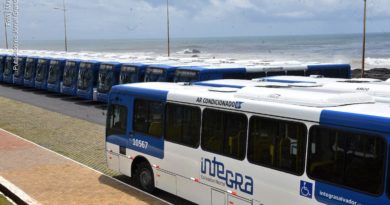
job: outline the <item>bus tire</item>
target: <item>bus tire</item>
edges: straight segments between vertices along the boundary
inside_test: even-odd
[[[155,188],[154,181],[154,176],[153,171],[150,166],[149,163],[145,162],[140,162],[142,163],[137,164],[137,169],[136,173],[135,180],[139,188],[140,188],[144,191],[151,193],[153,192]]]

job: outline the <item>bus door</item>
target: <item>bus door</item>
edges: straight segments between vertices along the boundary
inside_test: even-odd
[[[119,96],[115,96],[118,100],[108,106],[108,115],[106,123],[106,142],[112,143],[107,145],[106,149],[107,155],[107,159],[108,167],[121,173],[129,175],[131,174],[130,168],[131,166],[130,161],[128,157],[129,153],[127,151],[128,146],[129,148],[128,128],[127,124],[128,120],[128,108],[126,104],[121,104],[124,102]]]

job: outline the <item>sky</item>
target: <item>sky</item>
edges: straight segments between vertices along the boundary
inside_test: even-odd
[[[321,34],[337,34],[362,33],[363,0],[190,0],[169,0],[171,30],[171,38],[178,38],[244,36],[302,35]],[[166,0],[65,0],[66,7],[68,39],[133,39],[166,38]],[[19,0],[19,39],[29,40],[54,39],[63,39],[64,28],[63,21],[62,0]],[[368,9],[367,32],[390,32],[390,0],[367,0]],[[3,39],[4,27],[2,27],[1,34]]]

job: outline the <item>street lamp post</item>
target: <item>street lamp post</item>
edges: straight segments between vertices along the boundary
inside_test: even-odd
[[[170,55],[170,32],[169,17],[169,0],[166,0],[166,4],[167,20],[167,52],[169,58]]]
[[[8,43],[8,38],[7,25],[6,8],[5,3],[3,6],[3,13],[4,29],[5,41],[6,49],[8,49],[9,48]]]
[[[62,9],[60,8],[53,8],[56,9],[64,11],[63,12],[63,16],[64,32],[64,45],[66,53],[68,51],[67,38],[67,30],[66,15],[66,11],[65,0],[63,0],[63,7]]]
[[[363,79],[365,72],[365,50],[366,44],[365,46],[366,42],[366,0],[364,0],[364,11],[363,28],[363,39],[362,56],[362,65],[361,76]]]

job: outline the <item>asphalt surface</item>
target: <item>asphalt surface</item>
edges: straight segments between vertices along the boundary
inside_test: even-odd
[[[0,96],[15,100],[32,105],[46,109],[52,111],[60,113],[73,117],[89,121],[90,122],[99,124],[104,125],[106,118],[106,105],[102,103],[90,101],[71,96],[30,88],[0,82]]]

